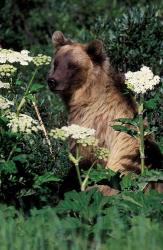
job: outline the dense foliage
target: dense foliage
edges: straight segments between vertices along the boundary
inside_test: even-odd
[[[162,214],[163,210],[161,205],[162,199],[162,195],[152,192],[148,194],[127,192],[113,197],[104,197],[99,193],[92,191],[88,193],[78,193],[74,191],[65,195],[65,199],[55,208],[46,207],[40,210],[32,209],[28,218],[25,218],[22,213],[15,210],[11,207],[1,206],[0,218],[3,225],[0,229],[0,242],[2,249],[32,249],[30,250],[43,249],[49,250],[54,249],[61,249],[65,250],[72,249],[76,250],[97,249],[102,250],[113,249],[117,250],[122,249],[134,250],[141,249],[156,250],[161,250],[163,237],[162,229]]]

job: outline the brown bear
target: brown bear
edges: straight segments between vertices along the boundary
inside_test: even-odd
[[[54,92],[59,94],[63,100],[68,110],[68,120],[69,124],[77,124],[84,127],[92,128],[96,130],[96,136],[99,141],[99,146],[108,148],[110,153],[107,161],[105,165],[114,171],[124,172],[133,171],[137,173],[140,171],[139,144],[137,139],[127,134],[127,133],[115,131],[111,126],[115,123],[115,119],[122,118],[133,118],[137,113],[136,105],[130,94],[123,93],[125,86],[123,77],[114,71],[104,50],[102,42],[98,40],[93,41],[87,44],[83,44],[77,43],[65,38],[61,32],[57,31],[52,35],[52,40],[56,50],[52,63],[52,66],[48,78],[48,82],[50,89]],[[150,156],[146,160],[146,164],[153,164],[153,167],[160,168],[161,154],[154,142],[149,140],[146,147],[146,154]],[[92,157],[87,150],[84,154],[85,158],[89,160]]]

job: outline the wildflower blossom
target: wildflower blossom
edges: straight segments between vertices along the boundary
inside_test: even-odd
[[[33,57],[33,63],[37,66],[47,65],[50,64],[51,60],[51,57],[41,54],[36,55],[38,56]]]
[[[58,139],[58,138],[64,141],[65,140],[69,137],[67,136],[69,135],[65,134],[65,131],[61,129],[57,128],[56,129],[52,129],[49,134],[51,136],[56,139]]]
[[[15,104],[11,101],[10,101],[4,97],[0,95],[0,109],[3,110],[10,108],[10,106],[14,105]]]
[[[10,77],[15,73],[17,69],[12,65],[8,64],[3,64],[1,65],[0,66],[0,76],[3,77]]]
[[[10,84],[9,83],[0,81],[0,89],[3,89],[1,88],[5,89],[9,89],[10,88]]]
[[[155,77],[153,73],[148,67],[144,66],[139,70],[141,71],[133,72],[130,71],[125,74],[126,81],[124,82],[127,84],[128,88],[135,92],[137,94],[144,94],[146,91],[151,90],[160,82],[160,77],[156,75]]]
[[[96,144],[96,140],[94,136],[95,134],[95,130],[93,129],[82,127],[78,125],[74,124],[71,125],[66,127],[67,126],[65,126],[60,129],[56,128],[58,129],[51,130],[51,131],[50,135],[54,137],[55,138],[61,138],[59,139],[64,140],[69,137],[73,139],[76,139],[78,144],[79,143],[86,145],[91,145]]]
[[[29,116],[25,114],[19,114],[19,116],[15,115],[17,114],[13,112],[7,115],[7,117],[9,120],[8,126],[11,130],[13,132],[21,132],[25,133],[30,134],[33,132],[37,132],[42,129],[41,128],[37,120],[36,120]]]
[[[88,136],[92,136],[95,135],[95,130],[93,129],[87,128],[74,124],[71,125],[66,127],[67,126],[62,127],[61,129],[65,131],[66,134],[71,135],[72,138],[77,139],[82,139]]]
[[[8,62],[10,63],[14,63],[16,62],[21,64],[22,65],[27,65],[32,61],[32,57],[28,55],[29,53],[29,51],[25,50],[23,50],[20,52],[15,51],[11,50],[4,49],[0,49],[0,63],[4,63]]]
[[[108,160],[109,152],[110,151],[106,148],[101,147],[97,147],[94,153],[99,160],[104,160],[104,161]]]
[[[80,139],[77,140],[78,145],[79,144],[83,144],[81,145],[85,147],[88,146],[95,146],[93,147],[97,146],[98,142],[98,140],[93,136],[87,136],[87,137]]]

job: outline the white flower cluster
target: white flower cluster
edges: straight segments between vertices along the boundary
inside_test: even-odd
[[[15,73],[17,69],[12,65],[8,64],[4,64],[0,65],[0,75],[2,78],[5,77],[10,77]]]
[[[33,57],[33,63],[37,66],[47,65],[50,64],[51,60],[51,57],[41,54],[36,55],[38,56]]]
[[[56,128],[56,129],[51,130],[50,135],[54,137],[55,138],[59,138],[63,140],[64,140],[69,137],[71,137],[73,139],[82,140],[87,139],[91,137],[94,137],[95,133],[95,130],[93,129],[87,128],[74,124],[73,124],[69,126],[65,126],[60,129]]]
[[[77,139],[77,143],[80,144],[85,147],[88,146],[92,146],[96,147],[98,144],[98,139],[97,139],[93,136],[88,136],[86,137],[81,139]]]
[[[28,55],[29,53],[30,52],[26,50],[22,50],[21,52],[14,51],[12,50],[2,49],[0,47],[0,63],[7,63],[5,62],[14,63],[16,62],[21,64],[22,65],[27,65],[32,61],[32,57]]]
[[[66,127],[67,126],[65,126],[61,128],[65,133],[67,136],[71,136],[71,138],[76,139],[83,139],[90,136],[94,136],[95,134],[95,130],[93,129],[87,128],[74,124],[71,125]]]
[[[0,96],[0,109],[3,110],[10,108],[10,106],[13,106],[15,104],[11,101],[10,101],[1,95]]]
[[[0,89],[9,89],[10,88],[10,84],[9,83],[0,81]]]
[[[137,94],[144,94],[146,91],[151,90],[160,82],[160,77],[156,75],[155,77],[152,71],[151,71],[149,67],[143,66],[142,67],[140,70],[141,71],[133,72],[130,71],[125,74],[126,81],[124,82],[126,83],[128,88],[135,92]]]
[[[36,120],[29,116],[25,114],[19,114],[19,116],[15,115],[17,114],[13,112],[7,115],[7,117],[9,120],[8,126],[11,130],[13,132],[21,132],[25,133],[30,134],[33,132],[37,132],[42,129],[41,128],[39,124]]]

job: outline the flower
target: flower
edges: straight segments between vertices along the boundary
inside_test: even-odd
[[[50,64],[51,60],[51,57],[41,54],[36,55],[38,56],[33,57],[33,63],[37,66],[47,65]]]
[[[11,101],[10,101],[4,97],[0,95],[0,109],[3,110],[10,108],[10,106],[14,105],[15,104]]]
[[[92,146],[96,147],[98,144],[98,140],[93,136],[86,136],[85,138],[79,139],[77,141],[78,144],[80,144],[85,147],[88,146]]]
[[[56,129],[52,129],[49,134],[51,136],[55,138],[55,139],[59,139],[58,138],[64,141],[65,140],[69,137],[66,135],[64,130],[57,128]]]
[[[87,139],[87,143],[85,144],[88,144],[94,141],[94,138],[93,140],[95,134],[95,130],[93,129],[87,128],[74,124],[73,124],[69,126],[65,126],[60,129],[55,129],[51,130],[51,133],[49,134],[55,138],[59,138],[63,140],[64,140],[69,137],[73,139],[76,139],[78,143],[84,143],[84,140]],[[89,139],[89,143],[88,142]]]
[[[156,75],[155,77],[153,73],[148,66],[144,66],[139,70],[141,71],[133,72],[130,71],[125,74],[126,81],[125,82],[128,88],[135,92],[137,94],[144,94],[146,91],[151,90],[160,82],[160,77]]]
[[[3,89],[1,88],[5,89],[9,89],[10,88],[10,84],[5,82],[0,81],[0,89]]]
[[[8,126],[11,130],[13,132],[21,132],[25,133],[30,134],[33,132],[37,132],[42,129],[41,128],[39,125],[38,121],[29,116],[25,114],[19,114],[19,116],[15,115],[17,114],[13,112],[10,112],[7,116],[7,117],[9,120]]]
[[[108,149],[103,147],[97,147],[94,152],[94,153],[99,160],[102,160],[107,161],[109,156],[109,152],[110,153]]]
[[[12,65],[8,64],[3,64],[1,65],[0,66],[0,76],[3,77],[10,77],[15,73],[17,69]]]
[[[72,124],[72,125],[65,127],[67,126],[62,127],[61,129],[65,131],[66,134],[67,132],[67,134],[72,136],[72,138],[77,139],[82,139],[88,136],[92,136],[95,135],[95,130],[93,129],[88,128],[80,126],[76,124]]]
[[[11,50],[4,49],[0,49],[0,63],[4,63],[8,62],[10,63],[14,63],[16,62],[21,64],[22,65],[27,65],[32,61],[32,57],[28,55],[29,53],[29,51],[25,50],[23,50],[20,52],[15,51]]]

